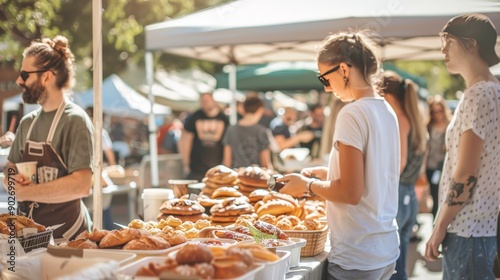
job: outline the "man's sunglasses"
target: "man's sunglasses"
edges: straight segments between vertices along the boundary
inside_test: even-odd
[[[325,76],[336,71],[340,68],[340,64],[332,68],[326,72],[318,76],[319,81],[326,87],[329,87],[330,85],[329,80],[323,77]],[[348,64],[347,63],[348,67],[352,67],[350,66],[352,65]]]
[[[38,70],[34,71],[20,71],[19,74],[24,83],[28,79],[30,74],[35,73],[43,73],[49,71],[53,73],[55,75],[51,70]]]

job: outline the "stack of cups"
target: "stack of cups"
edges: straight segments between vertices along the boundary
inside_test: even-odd
[[[160,212],[159,209],[162,204],[167,200],[174,198],[174,194],[171,189],[157,188],[147,188],[149,189],[144,189],[142,194],[144,215],[144,221],[156,221],[157,217]]]

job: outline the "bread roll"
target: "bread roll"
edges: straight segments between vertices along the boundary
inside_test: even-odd
[[[278,215],[288,214],[292,213],[295,208],[294,205],[287,201],[281,200],[273,200],[265,203],[256,211],[259,217],[264,215],[266,214],[270,214],[274,216],[280,216]]]
[[[254,243],[246,243],[240,242],[228,248],[228,250],[234,247],[238,248],[242,248],[249,251],[253,256],[255,260],[260,261],[269,262],[273,262],[279,260],[279,257],[275,254],[268,250],[262,246]]]
[[[95,242],[85,239],[76,239],[78,240],[71,241],[67,243],[67,247],[73,248],[84,249],[98,249],[98,247]]]
[[[289,202],[295,207],[299,207],[299,205],[296,200],[295,198],[288,194],[284,194],[275,192],[270,192],[267,196],[263,197],[262,201],[265,203],[272,200],[283,200]]]
[[[98,230],[94,228],[95,229],[91,232],[89,232],[86,230],[78,235],[75,239],[88,239],[94,242],[99,242],[111,231],[105,230]]]
[[[159,250],[166,249],[170,248],[170,244],[167,241],[160,237],[154,236],[142,236],[141,238],[129,241],[123,248],[123,250]]]
[[[125,244],[134,239],[137,239],[141,237],[141,232],[137,229],[129,228],[125,228],[123,229],[117,230],[113,230],[109,233],[100,241],[99,246],[101,248],[109,248]]]
[[[211,263],[214,257],[213,253],[211,251],[208,246],[199,244],[187,244],[176,253],[176,260],[179,265],[185,264],[206,263]]]
[[[245,263],[239,260],[235,260],[231,257],[226,256],[218,258],[214,261],[213,265],[215,269],[215,279],[233,279],[238,277],[247,273],[250,269]]]
[[[8,227],[6,222],[2,221],[0,221],[0,233],[7,235],[10,235],[10,231],[9,227]]]

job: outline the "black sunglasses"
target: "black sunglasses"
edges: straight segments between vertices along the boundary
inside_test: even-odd
[[[50,71],[55,75],[51,70],[38,70],[34,71],[20,71],[19,74],[24,83],[29,78],[29,74],[34,73],[43,73],[49,71]]]
[[[330,85],[329,80],[323,77],[325,76],[336,71],[340,68],[340,64],[332,68],[326,72],[317,77],[319,80],[324,86],[329,87]],[[346,65],[349,67],[351,67],[351,65],[349,64]]]

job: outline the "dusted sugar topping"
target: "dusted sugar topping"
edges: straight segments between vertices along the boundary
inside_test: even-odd
[[[257,166],[250,166],[245,168],[241,168],[238,173],[238,176],[244,176],[249,177],[256,180],[264,180],[266,181],[270,178],[270,174],[268,172]]]

